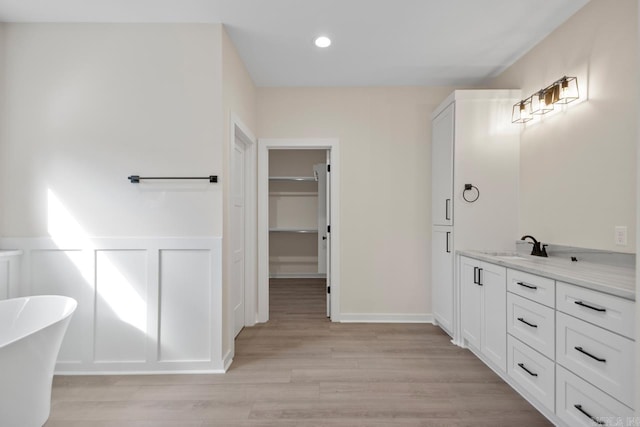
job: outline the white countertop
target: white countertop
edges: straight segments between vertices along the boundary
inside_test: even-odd
[[[584,261],[573,262],[569,259],[551,256],[546,258],[521,254],[514,256],[507,255],[502,257],[500,253],[466,250],[456,251],[460,255],[534,274],[556,280],[580,286],[635,301],[636,286],[635,273],[635,267],[616,266]]]
[[[0,258],[5,257],[18,256],[23,254],[22,250],[0,250]]]

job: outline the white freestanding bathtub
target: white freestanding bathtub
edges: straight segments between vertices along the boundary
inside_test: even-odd
[[[0,427],[21,427],[42,426],[49,417],[53,374],[59,350],[70,319],[77,306],[77,302],[72,298],[61,296],[31,296],[0,301]]]

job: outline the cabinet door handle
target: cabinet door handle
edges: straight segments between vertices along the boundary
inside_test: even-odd
[[[446,232],[446,251],[447,253],[451,253],[450,246],[450,240],[451,232]]]
[[[445,218],[446,220],[450,220],[449,206],[450,206],[451,199],[446,199],[445,202]]]
[[[538,376],[538,374],[533,372],[526,368],[524,364],[522,363],[518,363],[518,366],[530,375],[536,377]]]
[[[581,347],[576,346],[575,349],[576,350],[599,362],[606,363],[606,359],[595,356],[586,351]]]
[[[605,425],[605,422],[597,419],[598,418],[593,417],[593,416],[583,409],[581,404],[575,404],[574,407],[583,414],[594,422],[598,424],[599,425]]]
[[[606,312],[606,310],[605,308],[595,307],[585,303],[581,301],[574,301],[574,304],[584,307],[600,312]]]
[[[479,267],[474,267],[474,271],[473,282],[474,284],[478,284],[477,274],[478,268]]]
[[[483,269],[482,268],[478,268],[478,280],[477,284],[481,286],[483,286],[482,279],[482,273]]]
[[[538,325],[527,322],[524,318],[520,317],[521,318],[517,318],[517,320],[533,328],[537,328],[538,326]]]
[[[523,287],[534,290],[536,290],[539,288],[536,286],[527,284],[523,282],[516,282],[517,284]]]

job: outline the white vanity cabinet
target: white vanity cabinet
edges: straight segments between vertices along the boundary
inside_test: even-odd
[[[461,326],[464,343],[508,383],[556,425],[570,427],[576,426],[619,425],[632,415],[635,395],[634,373],[635,365],[635,301],[597,290],[608,290],[606,285],[597,285],[594,289],[552,278],[557,276],[541,269],[540,275],[531,273],[541,264],[536,260],[523,272],[511,264],[485,255],[476,259],[464,252],[459,256],[461,299]]]
[[[557,385],[557,414],[568,423],[581,419],[582,425],[592,425],[593,417],[604,420],[609,417],[617,417],[624,413],[632,413],[635,394],[633,373],[635,368],[634,317],[635,306],[632,301],[566,283],[557,282],[556,363],[567,371]],[[590,386],[579,388],[583,381],[587,382]]]
[[[554,412],[555,396],[555,281],[547,278],[513,269],[507,269],[507,291],[508,373],[510,378],[546,407],[550,412]]]
[[[497,368],[502,371],[506,371],[506,268],[469,258],[461,257],[460,262],[461,292],[462,335],[467,344],[477,350]]]

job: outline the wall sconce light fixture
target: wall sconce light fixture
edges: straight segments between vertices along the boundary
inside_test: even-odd
[[[512,117],[512,123],[524,123],[532,119],[534,115],[542,115],[554,110],[554,104],[567,104],[578,99],[579,95],[577,82],[577,78],[564,76],[545,88],[533,94],[529,97],[517,103],[513,106]]]
[[[532,114],[531,116],[532,110],[531,111],[532,103],[532,97],[531,97],[517,103],[513,106],[512,115],[512,123],[524,123],[529,121],[533,119]]]

